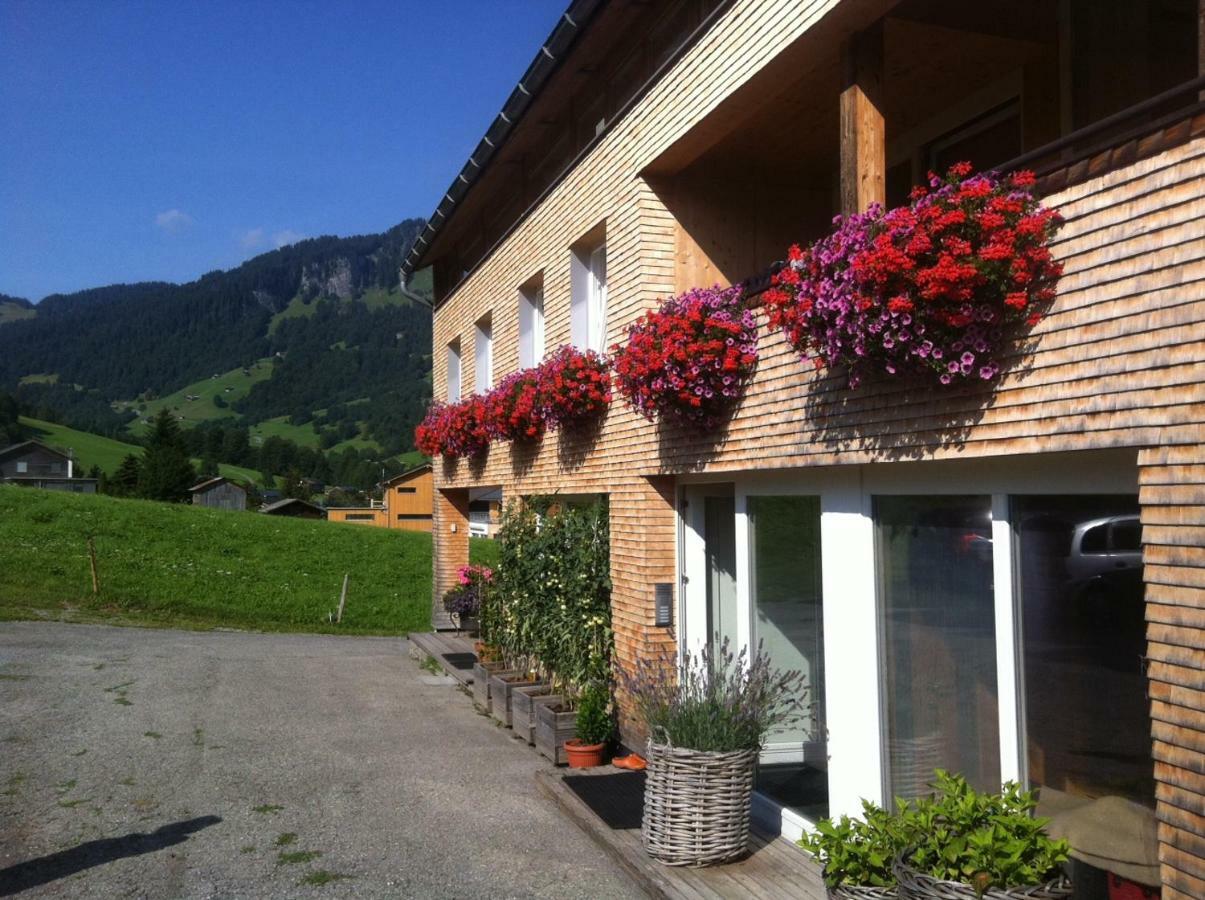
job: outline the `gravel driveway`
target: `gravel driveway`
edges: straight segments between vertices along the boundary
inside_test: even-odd
[[[644,895],[589,840],[537,793],[532,779],[542,760],[474,710],[468,696],[422,671],[401,639],[187,632],[46,623],[0,623],[0,895],[27,897],[635,897]]]

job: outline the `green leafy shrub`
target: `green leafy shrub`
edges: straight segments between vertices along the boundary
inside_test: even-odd
[[[991,887],[1004,888],[1039,884],[1057,877],[1059,865],[1067,860],[1069,847],[1065,841],[1051,839],[1044,829],[1049,820],[1032,815],[1036,805],[1036,792],[1022,790],[1017,783],[1008,782],[999,795],[976,792],[963,777],[936,770],[936,796],[920,800],[905,813],[916,836],[914,848],[905,861],[911,867],[938,879],[973,884],[980,893]]]
[[[610,740],[613,728],[609,707],[609,698],[607,690],[599,685],[591,685],[581,693],[578,703],[576,721],[576,736],[583,743],[588,745],[603,744]]]
[[[498,648],[506,662],[516,669],[538,672],[551,680],[557,690],[572,698],[588,684],[606,684],[610,679],[613,641],[610,612],[609,515],[605,498],[585,505],[572,505],[553,498],[527,498],[525,502],[508,505],[498,537],[498,559],[494,573],[495,589],[483,598],[479,619],[482,640]]]
[[[832,888],[840,885],[893,887],[896,883],[892,870],[893,859],[904,853],[907,866],[937,879],[971,884],[980,894],[993,887],[1002,889],[1041,884],[1058,877],[1060,864],[1068,859],[1068,844],[1050,838],[1045,831],[1046,819],[1033,816],[1037,795],[1010,781],[999,794],[977,792],[961,777],[937,769],[933,795],[910,802],[897,799],[898,811],[893,813],[864,800],[862,820],[822,820],[815,831],[798,842],[823,864],[825,882]]]
[[[657,741],[698,751],[727,752],[760,748],[765,734],[776,725],[792,723],[801,719],[806,691],[804,677],[799,671],[771,670],[769,658],[760,645],[750,661],[744,647],[734,656],[726,638],[718,650],[709,645],[697,656],[687,653],[676,673],[672,666],[643,659],[638,661],[636,671],[624,679],[624,687],[631,696],[638,716],[646,723],[650,737]]]
[[[896,882],[892,869],[894,859],[915,843],[911,818],[905,814],[894,814],[871,802],[863,800],[863,819],[853,819],[844,815],[838,820],[825,819],[818,822],[815,831],[804,835],[798,844],[813,854],[822,865],[824,880],[829,887],[845,886],[894,887]]]

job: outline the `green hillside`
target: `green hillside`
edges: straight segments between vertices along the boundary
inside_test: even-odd
[[[0,326],[12,322],[35,318],[36,310],[26,299],[10,297],[6,295],[0,294]]]
[[[230,405],[244,397],[255,383],[271,378],[272,358],[264,358],[245,368],[241,367],[194,382],[168,395],[142,403],[135,401],[124,401],[113,404],[117,410],[134,409],[140,417],[130,422],[128,429],[132,434],[140,436],[148,430],[148,423],[164,407],[183,420],[181,425],[192,426],[199,422],[236,417]],[[215,397],[227,406],[218,407]]]
[[[131,454],[139,455],[143,451],[141,446],[70,428],[62,425],[22,416],[19,422],[31,430],[31,437],[48,445],[73,452],[83,474],[94,465],[99,466],[104,472],[111,474],[116,470],[125,456]],[[251,469],[220,463],[219,470],[224,477],[242,481],[258,482],[261,476]]]
[[[351,528],[334,523],[264,516],[258,513],[217,511],[198,507],[0,486],[0,619],[49,617],[185,627],[234,627],[266,630],[396,634],[430,627],[431,539],[429,534],[370,528]],[[102,588],[99,598],[92,598],[87,547],[87,537],[94,536]],[[352,573],[343,624],[330,623],[327,615],[335,610],[344,573]]]

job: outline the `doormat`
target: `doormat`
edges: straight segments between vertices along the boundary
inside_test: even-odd
[[[442,658],[450,665],[457,670],[465,671],[472,670],[477,658],[472,652],[462,652],[460,653],[449,653],[441,654]]]
[[[601,775],[563,775],[563,783],[612,830],[640,829],[643,807],[645,776],[643,772],[618,772]]]

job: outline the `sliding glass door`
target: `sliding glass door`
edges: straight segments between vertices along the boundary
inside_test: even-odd
[[[824,708],[825,696],[821,560],[821,516],[818,496],[752,496],[747,501],[750,578],[749,593],[753,616],[753,644],[762,646],[777,669],[801,671],[806,678],[806,719],[768,734],[757,777],[757,789],[782,806],[814,820],[828,813],[828,776]]]
[[[874,500],[880,597],[887,761],[887,797],[913,798],[925,793],[937,767],[961,773],[977,788],[996,790],[1001,783],[990,496],[878,496]]]

